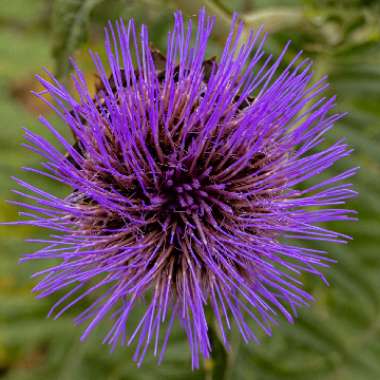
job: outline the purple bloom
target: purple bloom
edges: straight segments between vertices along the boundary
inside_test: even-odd
[[[195,34],[190,20],[185,26],[181,13],[176,12],[173,32],[169,32],[166,56],[150,48],[147,29],[143,26],[139,35],[132,20],[126,25],[121,21],[106,29],[106,47],[109,69],[104,67],[98,55],[92,55],[99,78],[95,96],[91,96],[84,76],[73,61],[75,97],[49,73],[50,81],[38,77],[46,91],[35,94],[48,104],[72,131],[76,143],[69,142],[42,116],[40,120],[61,146],[60,150],[44,138],[26,129],[27,147],[44,158],[43,169],[25,169],[53,179],[72,189],[63,200],[17,178],[16,182],[27,190],[18,193],[36,203],[15,203],[27,208],[29,220],[19,221],[54,231],[49,238],[37,240],[46,246],[23,259],[60,259],[38,275],[44,276],[35,289],[43,297],[64,289],[66,293],[50,310],[57,317],[82,300],[89,299],[90,305],[75,320],[77,324],[88,322],[82,340],[107,316],[112,320],[112,327],[103,341],[111,345],[136,343],[135,359],[140,364],[150,344],[161,361],[174,322],[180,323],[188,338],[194,367],[199,367],[199,356],[209,357],[211,347],[208,330],[209,315],[213,316],[224,344],[228,349],[228,331],[234,323],[245,341],[256,340],[255,329],[260,328],[268,334],[280,314],[292,323],[297,308],[313,299],[303,288],[298,276],[307,271],[325,280],[320,270],[333,261],[322,251],[303,247],[291,242],[293,238],[343,242],[349,237],[321,226],[324,222],[353,219],[353,212],[338,207],[355,194],[344,180],[354,174],[355,168],[308,185],[303,182],[324,172],[338,160],[351,153],[343,139],[328,145],[323,136],[343,114],[332,114],[335,99],[324,97],[326,77],[312,84],[311,62],[298,54],[284,70],[278,69],[287,47],[276,60],[262,51],[266,36],[261,29],[249,35],[244,45],[238,44],[244,27],[235,20],[220,59],[205,57],[214,21],[201,10]],[[129,315],[141,309],[142,304],[144,311],[136,325],[128,323]],[[51,104],[45,97],[46,93],[54,100]]]

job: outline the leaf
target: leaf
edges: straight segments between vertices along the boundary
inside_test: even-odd
[[[68,73],[69,68],[68,59],[77,47],[84,41],[86,32],[86,27],[93,9],[104,0],[55,0],[54,6],[52,23],[53,27],[53,55],[56,61],[56,72],[57,76],[62,77]]]

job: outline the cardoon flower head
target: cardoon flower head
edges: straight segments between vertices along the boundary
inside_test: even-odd
[[[320,240],[343,243],[348,236],[326,229],[319,223],[351,219],[351,212],[338,207],[354,194],[349,185],[340,183],[354,173],[354,169],[306,185],[305,181],[327,170],[338,160],[350,154],[350,150],[342,140],[329,144],[324,141],[324,135],[342,115],[331,113],[335,100],[322,95],[327,86],[324,78],[312,84],[311,62],[297,55],[289,65],[279,69],[286,47],[276,60],[263,51],[265,36],[261,29],[250,33],[244,44],[240,44],[243,28],[235,19],[220,58],[208,58],[206,52],[214,21],[201,10],[195,33],[191,20],[185,23],[180,12],[175,13],[174,29],[168,34],[166,55],[151,48],[146,27],[136,30],[133,20],[125,24],[121,21],[107,27],[105,37],[108,67],[104,66],[97,54],[92,54],[99,81],[92,96],[83,74],[73,61],[75,96],[49,73],[50,81],[38,77],[45,90],[36,95],[48,104],[72,132],[76,143],[69,142],[42,116],[39,121],[54,135],[61,148],[26,129],[27,147],[44,158],[43,169],[25,169],[55,180],[71,189],[64,200],[17,178],[16,182],[27,190],[15,191],[36,203],[16,203],[29,209],[25,223],[53,230],[49,238],[37,240],[46,246],[23,259],[60,259],[38,275],[44,276],[35,289],[43,297],[62,290],[66,292],[49,312],[58,317],[74,305],[88,299],[85,310],[76,317],[75,323],[87,323],[82,340],[107,316],[113,324],[103,341],[113,346],[135,344],[135,360],[141,363],[149,345],[161,361],[174,323],[178,323],[187,335],[194,367],[199,367],[199,356],[208,357],[212,348],[209,336],[210,315],[224,345],[228,348],[228,332],[234,324],[245,341],[256,340],[258,327],[270,335],[272,326],[281,314],[291,323],[298,308],[313,299],[304,289],[298,275],[307,272],[325,279],[319,270],[332,262],[323,251],[302,247],[291,239]],[[127,318],[143,309],[135,326]]]

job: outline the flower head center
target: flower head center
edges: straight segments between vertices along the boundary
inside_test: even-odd
[[[205,179],[192,176],[189,171],[178,165],[176,166],[170,166],[167,170],[163,172],[159,196],[153,197],[152,199],[152,203],[158,205],[167,213],[185,213],[189,215],[195,213],[200,216],[204,215],[205,210],[204,209],[208,195],[204,188],[207,184]]]

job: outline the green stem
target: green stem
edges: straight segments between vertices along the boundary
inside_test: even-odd
[[[241,14],[241,19],[246,25],[248,29],[257,29],[259,26],[264,25],[267,32],[274,32],[293,27],[300,27],[305,25],[308,21],[304,9],[300,7],[287,7],[284,6],[280,7],[259,9],[253,12],[246,14]],[[175,4],[186,13],[192,15],[196,15],[200,8],[204,6],[210,15],[215,15],[217,21],[214,30],[215,35],[220,38],[224,38],[229,34],[232,14],[219,0],[174,0]]]
[[[211,345],[211,358],[205,361],[205,380],[225,380],[227,372],[228,366],[228,353],[225,348],[212,323],[209,323],[209,337]]]
[[[289,28],[295,27],[299,27],[304,24],[305,24],[306,20],[305,13],[303,9],[299,7],[278,7],[274,8],[267,8],[247,14],[241,16],[246,25],[250,28],[256,29],[261,26],[264,25],[266,32],[274,32]]]

